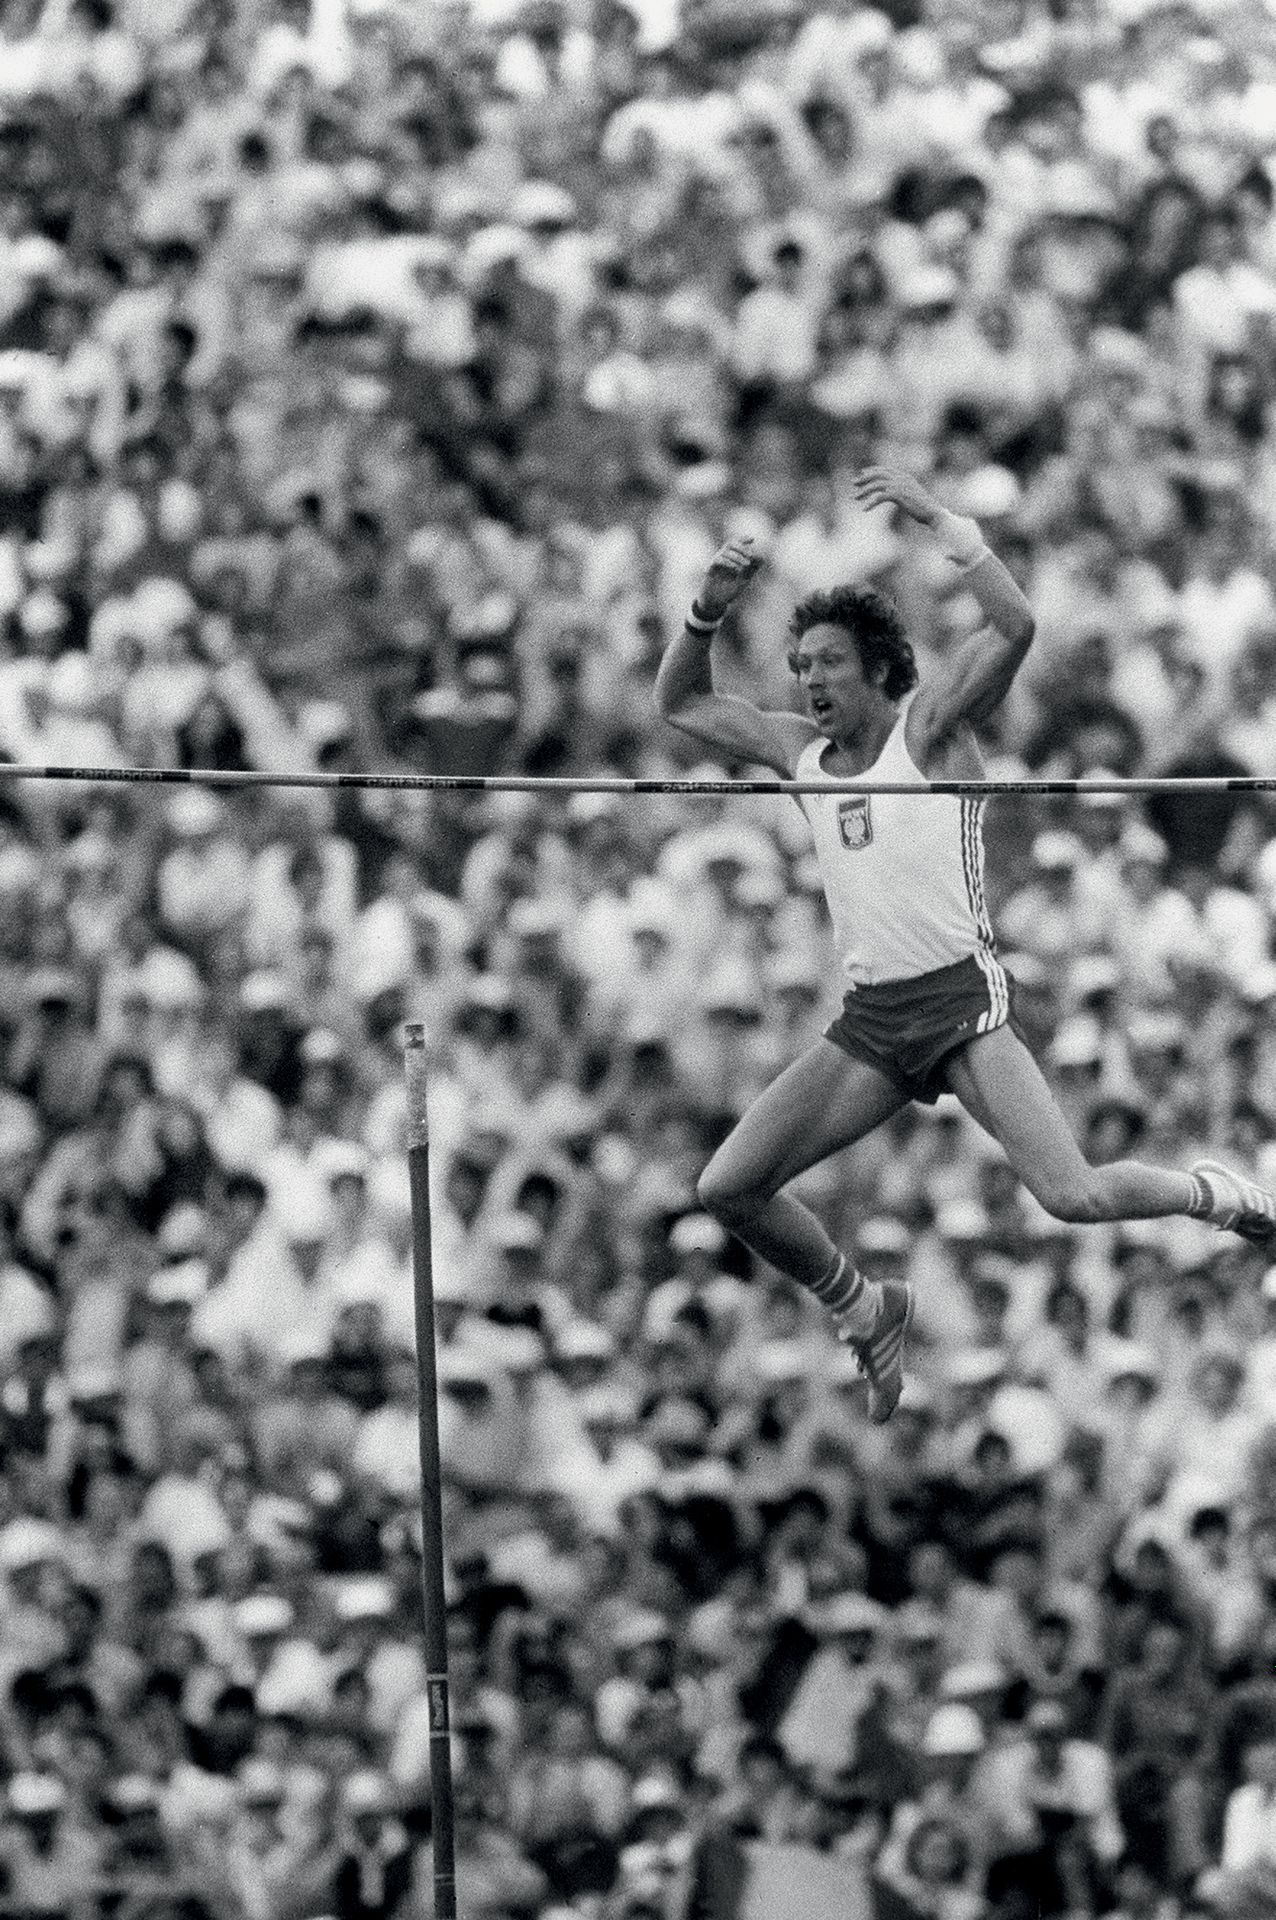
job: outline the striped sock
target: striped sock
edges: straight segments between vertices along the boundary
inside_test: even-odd
[[[1210,1219],[1217,1204],[1216,1196],[1211,1185],[1199,1173],[1192,1173],[1187,1176],[1191,1187],[1191,1195],[1186,1208],[1187,1217],[1202,1219]]]
[[[854,1325],[859,1318],[864,1321],[863,1331],[868,1332],[875,1321],[878,1302],[864,1277],[848,1261],[845,1253],[839,1253],[833,1265],[821,1279],[811,1284],[809,1289],[832,1313]]]

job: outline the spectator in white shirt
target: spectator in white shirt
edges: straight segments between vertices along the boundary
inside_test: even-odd
[[[1202,541],[1180,597],[1179,606],[1185,653],[1200,663],[1213,695],[1225,698],[1231,671],[1253,634],[1276,626],[1276,599],[1259,563],[1250,555],[1244,519],[1234,512],[1226,514]]]
[[[406,1505],[420,1498],[420,1464],[417,1402],[418,1384],[415,1357],[408,1348],[393,1352],[387,1368],[387,1399],[383,1404],[362,1416],[351,1454],[353,1466]]]
[[[1269,278],[1243,257],[1243,232],[1238,215],[1229,208],[1216,211],[1204,226],[1201,239],[1202,261],[1179,276],[1173,286],[1173,304],[1181,342],[1187,356],[1202,367],[1214,353],[1240,353],[1248,346],[1253,319],[1276,312],[1276,287]]]
[[[1094,1741],[1069,1737],[1067,1711],[1058,1701],[1040,1700],[1029,1709],[1025,1724],[1026,1737],[1003,1747],[986,1759],[987,1801],[1001,1827],[1007,1854],[1054,1856],[1054,1867],[1067,1886],[1080,1877],[1079,1848],[1094,1863],[1109,1868],[1123,1851],[1124,1836],[1117,1808],[1111,1764],[1106,1751]]]
[[[180,792],[169,813],[174,845],[161,861],[156,880],[161,923],[181,941],[198,943],[212,938],[240,919],[248,907],[251,870],[247,853],[229,832],[223,803],[210,793],[194,788]]]
[[[787,388],[807,381],[815,370],[818,326],[815,310],[803,287],[803,249],[797,239],[785,238],[776,245],[769,279],[744,298],[737,313],[731,357],[737,377],[748,388]]]
[[[1226,1872],[1246,1871],[1260,1864],[1269,1868],[1276,1876],[1276,1741],[1264,1740],[1251,1745],[1244,1754],[1245,1783],[1229,1796],[1225,1812],[1221,1864]]]
[[[1264,1308],[1264,1325],[1258,1340],[1248,1348],[1248,1359],[1250,1390],[1256,1408],[1266,1420],[1276,1420],[1276,1267],[1271,1267],[1264,1276],[1260,1290]]]
[[[1164,1003],[1174,996],[1184,966],[1208,966],[1211,954],[1191,905],[1185,895],[1164,883],[1169,850],[1162,838],[1137,822],[1126,830],[1121,841],[1121,899],[1108,934],[1108,947],[1122,969],[1126,988],[1144,1004]]]

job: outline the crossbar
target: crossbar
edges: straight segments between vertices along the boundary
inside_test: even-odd
[[[0,761],[0,782],[39,781],[103,784],[190,785],[223,790],[297,789],[480,793],[509,792],[564,796],[577,794],[719,796],[873,795],[990,797],[1007,795],[1054,796],[1120,795],[1129,797],[1180,794],[1216,795],[1276,793],[1276,776],[1214,776],[1074,779],[940,780],[927,783],[868,781],[834,777],[822,780],[709,780],[688,778],[544,777],[513,775],[450,775],[344,772],[57,766]]]

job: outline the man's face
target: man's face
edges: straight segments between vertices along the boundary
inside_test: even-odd
[[[1057,1772],[1063,1757],[1065,1729],[1052,1723],[1037,1728],[1033,1734],[1033,1741],[1039,1765],[1047,1772]]]
[[[1238,251],[1238,236],[1234,225],[1231,221],[1215,220],[1207,223],[1202,238],[1202,249],[1206,263],[1216,270],[1226,267],[1235,259]]]
[[[864,716],[872,689],[866,679],[854,639],[845,628],[822,623],[811,628],[795,642],[788,657],[808,712],[823,732],[833,738],[854,732]]]
[[[1198,1397],[1209,1411],[1220,1416],[1230,1411],[1238,1398],[1240,1382],[1238,1375],[1227,1363],[1210,1363],[1201,1370],[1198,1379]]]
[[[787,293],[797,293],[801,279],[801,256],[786,250],[776,256],[776,280],[781,289]]]
[[[947,1588],[950,1572],[950,1564],[943,1548],[934,1542],[924,1544],[915,1550],[910,1563],[911,1580],[915,1593],[922,1595],[942,1593]]]

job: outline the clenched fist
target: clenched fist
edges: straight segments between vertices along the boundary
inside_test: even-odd
[[[696,594],[695,609],[704,619],[719,620],[728,612],[754,575],[764,565],[764,556],[756,550],[752,536],[743,536],[728,542],[715,554]]]

